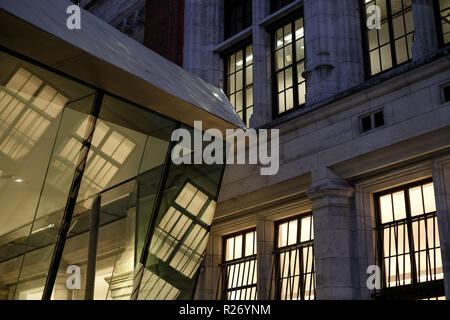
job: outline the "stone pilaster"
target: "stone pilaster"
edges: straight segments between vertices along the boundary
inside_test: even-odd
[[[306,69],[304,74],[307,80],[307,106],[313,105],[321,100],[331,97],[336,94],[355,85],[363,80],[363,74],[361,40],[361,33],[358,4],[357,0],[336,1],[332,0],[304,0],[304,6],[306,57]]]
[[[264,125],[272,120],[271,99],[271,95],[270,90],[271,86],[270,81],[270,73],[271,71],[269,62],[270,60],[270,43],[265,28],[259,25],[260,21],[270,13],[270,1],[266,0],[253,0],[253,91],[254,113],[250,123],[250,127],[258,127]]]
[[[436,202],[436,211],[438,222],[439,236],[440,240],[441,254],[443,263],[444,281],[446,295],[446,299],[450,301],[450,157],[440,159],[436,159],[433,164],[433,178]]]
[[[219,283],[219,276],[220,272],[219,267],[222,262],[222,236],[218,235],[211,234],[208,245],[206,251],[206,256],[202,268],[200,272],[199,280],[197,284],[195,296],[194,300],[214,300],[218,298],[220,299],[220,291],[219,293],[219,297],[217,297],[217,289],[221,290]]]
[[[316,272],[316,298],[320,300],[337,299],[359,299],[359,276],[355,257],[354,230],[354,202],[353,198],[354,190],[345,181],[334,178],[327,178],[315,181],[307,193],[312,202],[314,225],[314,245]]]
[[[273,258],[274,240],[274,225],[273,221],[266,220],[264,217],[257,217],[257,255],[258,259],[257,280],[257,284],[258,300],[269,300],[274,298],[270,296],[270,293],[272,279]],[[272,284],[272,289],[274,288]]]
[[[212,48],[223,40],[223,0],[185,0],[184,35],[183,64],[184,69],[198,76],[204,80],[216,86],[221,87],[220,81],[223,68],[219,55],[213,52]]]
[[[413,53],[413,60],[418,60],[432,53],[438,49],[438,44],[436,27],[434,15],[433,1],[429,0],[412,0],[412,5],[414,21],[415,37],[412,49]]]

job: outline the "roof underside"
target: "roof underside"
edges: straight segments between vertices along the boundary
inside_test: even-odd
[[[47,0],[43,1],[29,0],[1,0],[0,5],[0,45],[83,81],[160,113],[190,125],[197,120],[202,120],[204,129],[215,128],[222,130],[235,127],[245,127],[222,90],[191,74],[142,45],[86,11],[81,10],[81,30],[69,30],[66,26],[66,21],[69,16],[66,11],[71,2],[67,0]]]

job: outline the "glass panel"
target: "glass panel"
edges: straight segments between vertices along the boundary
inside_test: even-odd
[[[75,133],[75,125],[78,120],[83,120],[91,108],[93,90],[4,53],[0,53],[0,199],[2,206],[0,217],[0,286],[2,292],[0,299],[41,299],[45,278],[53,251],[53,246],[60,224],[61,211],[64,207],[68,191],[66,187],[71,183],[74,168],[69,163],[59,162],[57,155],[69,142],[68,137]],[[74,145],[72,149],[67,149],[75,159],[79,149]],[[20,276],[20,282],[17,288],[16,283]],[[78,100],[77,106],[73,103]],[[22,271],[19,276],[20,267]]]
[[[381,222],[382,224],[390,222],[394,220],[392,206],[392,202],[391,195],[389,194],[384,196],[380,197],[380,204]]]
[[[288,223],[282,223],[284,224],[280,224],[278,228],[278,247],[282,247],[287,245],[287,239]]]
[[[177,290],[177,299],[191,299],[196,281],[196,275],[203,260],[209,234],[210,224],[212,220],[211,214],[214,207],[222,172],[223,165],[176,165],[171,164],[159,211],[155,217],[156,221],[155,231],[151,238],[147,261],[143,270],[143,279],[152,279],[156,276],[172,290]],[[152,292],[151,285],[141,282],[138,299],[144,299]],[[191,132],[191,137],[195,136],[192,129],[185,128]],[[239,241],[235,238],[235,247]],[[238,257],[235,251],[234,258]],[[189,199],[189,205],[185,206]]]
[[[298,225],[298,221],[296,220],[292,220],[294,221],[290,221],[288,227],[288,245],[291,245],[297,243],[297,237]]]
[[[422,186],[423,190],[424,203],[425,207],[425,213],[435,212],[436,210],[436,206],[434,192],[434,188],[433,183],[429,183]]]
[[[392,59],[390,45],[386,45],[382,47],[381,47],[380,51],[381,55],[381,61],[382,69],[383,71],[392,67]]]
[[[411,211],[411,215],[414,216],[420,215],[424,213],[421,186],[420,186],[409,189],[409,196]]]
[[[234,255],[234,258],[237,259],[241,258],[242,256],[242,247],[243,243],[242,240],[242,235],[240,235],[235,237]]]
[[[393,201],[394,207],[394,214],[395,220],[399,220],[407,218],[406,217],[406,211],[404,193],[405,192],[401,191],[392,194]]]

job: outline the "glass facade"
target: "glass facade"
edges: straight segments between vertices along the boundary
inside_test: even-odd
[[[93,299],[188,299],[193,294],[214,214],[219,187],[224,167],[220,165],[173,165],[170,160],[172,131],[181,126],[178,122],[61,76],[6,53],[0,53],[0,197],[2,204],[0,215],[0,299],[53,299],[70,300]]]
[[[368,74],[372,76],[397,66],[412,59],[412,46],[414,39],[414,24],[411,0],[364,0],[362,6],[364,11],[363,20],[369,22],[364,25],[367,43],[366,52],[368,59]],[[375,16],[376,11],[374,6],[378,6],[381,15],[379,28],[377,28]],[[370,23],[370,28],[366,25]]]
[[[275,282],[276,298],[283,300],[314,300],[316,283],[315,278],[313,218],[311,213],[306,214],[277,223],[276,228],[277,239],[276,240],[275,263],[275,271],[276,277]]]
[[[390,190],[376,195],[377,215],[377,225],[376,230],[378,245],[378,262],[381,268],[383,276],[383,288],[379,294],[383,295],[394,294],[397,298],[414,299],[424,299],[440,297],[444,295],[443,280],[443,268],[440,247],[433,182],[428,180]]]
[[[302,75],[305,69],[305,43],[303,18],[299,18],[288,23],[277,29],[273,34],[273,50],[272,54],[273,68],[274,104],[275,105],[274,114],[278,115],[295,108],[305,105],[306,89],[306,81]]]
[[[255,230],[251,230],[243,232],[224,238],[224,252],[222,268],[222,299],[227,300],[257,300],[257,239]]]
[[[225,76],[226,82],[226,92],[229,99],[239,116],[245,123],[247,127],[250,127],[250,120],[253,114],[253,59],[252,44],[244,48],[233,53],[226,58],[226,66],[225,70],[227,71]]]

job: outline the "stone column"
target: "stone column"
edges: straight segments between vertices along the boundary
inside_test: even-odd
[[[304,0],[304,10],[306,53],[306,69],[304,74],[307,80],[307,106],[311,106],[318,102],[334,95],[357,84],[363,80],[363,73],[361,41],[361,33],[358,0],[350,0],[337,1],[332,0]]]
[[[316,272],[316,296],[317,300],[342,299],[359,299],[359,278],[357,262],[354,256],[355,245],[354,228],[354,202],[353,198],[354,190],[343,180],[332,177],[326,177],[319,180],[313,180],[313,185],[307,192],[308,197],[312,200],[314,227],[314,245]]]
[[[270,90],[271,86],[270,81],[270,74],[271,70],[270,65],[270,38],[264,27],[260,26],[259,24],[270,12],[270,0],[253,0],[253,84],[253,93],[254,113],[251,119],[250,126],[255,128],[264,125],[272,120],[271,100],[271,95]]]
[[[197,284],[195,296],[194,300],[213,300],[217,299],[217,289],[221,290],[219,283],[219,267],[222,262],[222,236],[211,233],[208,245],[206,251],[206,255],[204,263],[202,268],[200,272],[199,279]],[[220,292],[219,293],[219,300],[220,298]]]
[[[269,300],[274,298],[270,296],[273,291],[274,287],[272,284],[272,291],[271,293],[271,287],[273,267],[274,232],[274,225],[273,221],[266,220],[264,217],[257,217],[257,224],[256,228],[257,232],[257,283],[258,300]]]
[[[412,5],[414,21],[415,39],[412,49],[413,53],[413,60],[418,60],[432,53],[438,49],[438,44],[436,27],[434,14],[433,1],[429,0],[412,0]]]
[[[185,0],[184,33],[183,68],[215,86],[222,87],[220,83],[221,75],[223,70],[220,57],[213,52],[213,48],[223,40],[223,0]]]
[[[438,223],[439,234],[444,276],[444,282],[446,295],[446,299],[450,301],[450,157],[447,156],[443,158],[434,160],[433,165],[433,178],[436,202],[436,211]]]

